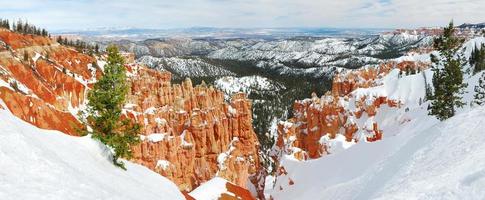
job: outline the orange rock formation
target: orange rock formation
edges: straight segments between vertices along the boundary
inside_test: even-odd
[[[129,101],[125,107],[125,115],[135,120],[143,126],[142,143],[133,148],[134,154],[133,161],[142,164],[174,181],[181,190],[190,190],[217,175],[223,177],[241,187],[246,187],[249,177],[259,171],[258,141],[252,126],[251,102],[242,94],[235,95],[229,103],[224,102],[223,93],[211,87],[194,86],[189,79],[179,85],[170,83],[171,73],[153,70],[133,64],[127,66],[129,79],[131,86]],[[84,107],[87,91],[101,74],[102,63],[95,58],[58,44],[54,40],[44,37],[15,33],[5,29],[0,29],[0,99],[14,115],[40,128],[58,130],[71,135],[78,135],[75,128],[80,126],[76,112]],[[133,61],[132,57],[127,55],[128,61]],[[98,65],[91,65],[97,61]]]
[[[400,106],[400,102],[388,99],[386,96],[374,96],[370,97],[364,96],[359,99],[355,99],[351,93],[358,88],[367,88],[380,85],[375,80],[379,79],[389,73],[391,69],[397,68],[403,71],[407,69],[418,70],[422,70],[426,68],[428,64],[404,61],[399,63],[391,62],[382,64],[377,67],[370,67],[338,74],[334,77],[331,91],[319,98],[313,93],[312,98],[295,102],[293,107],[294,117],[285,122],[281,122],[278,126],[277,148],[285,153],[291,154],[296,158],[302,160],[317,158],[329,153],[326,146],[319,142],[322,137],[327,135],[331,139],[336,137],[336,133],[344,136],[348,142],[352,141],[357,142],[360,138],[356,134],[359,130],[365,132],[367,136],[365,139],[369,142],[380,140],[383,134],[379,128],[378,124],[374,122],[371,127],[358,127],[354,120],[361,118],[364,114],[368,117],[375,116],[380,106],[385,105],[392,107],[396,107]],[[350,110],[348,104],[351,98],[356,107]]]

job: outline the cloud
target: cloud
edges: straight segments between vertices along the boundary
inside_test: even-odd
[[[12,19],[22,18],[50,29],[83,29],[97,27],[128,27],[151,28],[176,28],[198,26],[229,27],[347,27],[363,28],[384,27],[389,28],[431,26],[443,25],[453,18],[456,23],[471,22],[482,22],[485,18],[485,3],[481,0],[337,0],[175,0],[119,0],[115,1],[107,0],[25,0],[19,1],[0,1],[0,10],[2,17]]]

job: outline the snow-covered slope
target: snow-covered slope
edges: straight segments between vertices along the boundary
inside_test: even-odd
[[[251,95],[251,93],[258,93],[265,94],[270,93],[274,94],[279,91],[286,88],[281,84],[264,77],[258,76],[250,76],[240,77],[226,76],[216,80],[214,83],[215,87],[221,90],[228,96],[230,96],[236,93],[241,92],[248,94],[246,95]]]
[[[248,190],[235,185],[222,178],[218,177],[214,177],[214,178],[204,183],[193,191],[188,194],[197,200],[222,200],[229,199],[250,200],[255,200],[255,199]]]
[[[399,102],[399,106],[380,105],[374,115],[363,114],[360,118],[349,115],[350,123],[355,123],[359,129],[353,137],[359,142],[352,144],[345,143],[341,138],[345,133],[342,129],[334,139],[325,139],[325,135],[321,139],[329,149],[329,154],[317,159],[300,161],[290,151],[280,158],[280,168],[273,185],[269,183],[266,192],[276,200],[287,199],[485,199],[485,143],[485,137],[483,133],[485,117],[485,107],[470,106],[478,79],[484,71],[472,75],[470,65],[466,64],[463,68],[466,87],[463,99],[466,105],[458,110],[459,115],[442,122],[428,115],[427,107],[429,103],[424,100],[426,83],[430,83],[433,72],[429,69],[410,75],[399,75],[399,68],[394,68],[384,75],[377,78],[372,85],[354,89],[347,98],[340,99],[339,104],[350,113],[355,113],[357,100],[361,99],[366,104],[374,104],[376,98],[380,97]],[[471,49],[485,42],[485,38],[477,37],[466,42],[460,51],[465,58],[469,58]],[[372,143],[367,142],[365,132],[378,126],[383,135],[382,140]],[[395,59],[399,62],[404,60],[423,61],[430,56],[413,55]],[[316,102],[328,100],[324,95],[322,98],[306,99],[318,106]]]
[[[185,199],[178,189],[176,185],[160,175],[142,166],[126,161],[127,172],[116,167],[110,162],[109,153],[105,146],[88,137],[72,137],[57,131],[50,131],[37,128],[17,118],[8,111],[0,109],[0,199],[4,200],[15,199],[55,199],[64,200],[73,199],[77,200],[82,199],[165,199],[169,200],[176,199]]]
[[[392,56],[397,56],[413,48],[425,46],[430,44],[432,37],[427,35],[395,34],[384,34],[376,36],[370,36],[359,38],[320,38],[266,41],[255,41],[252,43],[242,45],[238,43],[225,43],[226,47],[217,50],[210,53],[208,57],[220,59],[247,60],[270,60],[282,63],[297,63],[312,66],[337,66],[342,67],[360,63],[361,65],[380,62],[380,58]]]
[[[216,177],[210,180],[211,181],[206,182],[188,194],[198,200],[216,200],[220,197],[222,193],[226,193],[228,192],[226,188],[227,179],[226,181],[225,179],[218,177]]]
[[[199,58],[180,58],[176,57],[166,58],[158,58],[150,56],[143,56],[136,61],[145,64],[151,68],[159,70],[165,70],[171,72],[175,78],[185,78],[189,77],[193,78],[200,77],[215,77],[222,76],[235,75],[234,73],[223,68],[216,66],[210,64],[206,62]]]
[[[485,135],[483,131],[485,127],[485,107],[481,107],[468,112],[463,113],[442,123],[438,123],[426,117],[416,120],[402,128],[395,136],[376,143],[358,143],[351,148],[338,154],[330,155],[321,159],[305,162],[300,162],[289,159],[282,160],[289,177],[295,182],[291,186],[285,178],[279,178],[271,194],[277,200],[290,199],[485,199],[485,142]]]

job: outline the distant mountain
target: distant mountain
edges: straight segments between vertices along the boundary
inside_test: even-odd
[[[467,28],[480,29],[484,29],[485,27],[485,22],[483,23],[472,24],[470,23],[465,23],[457,27],[462,28]]]
[[[286,38],[298,36],[323,37],[342,37],[375,34],[389,30],[387,29],[375,29],[329,28],[225,28],[203,27],[193,27],[189,28],[165,29],[122,28],[102,28],[83,30],[72,31],[66,30],[57,31],[55,34],[61,34],[78,35],[90,39],[101,41],[110,41],[123,39],[134,40],[141,40],[157,38],[178,38],[182,37],[195,38],[211,38],[215,39],[244,38],[264,38],[268,39],[273,38]]]
[[[292,106],[295,99],[304,98],[315,92],[320,95],[326,92],[330,87],[332,78],[337,72],[381,63],[388,59],[396,58],[411,50],[418,50],[430,45],[433,37],[428,34],[401,32],[389,32],[384,34],[375,34],[343,37],[308,37],[302,36],[282,39],[248,38],[231,39],[187,38],[182,39],[178,38],[152,39],[141,41],[132,41],[126,40],[114,42],[122,49],[136,54],[138,62],[145,64],[153,69],[169,71],[174,75],[173,79],[178,82],[189,76],[196,83],[204,82],[214,85],[229,95],[235,92],[246,92],[254,100],[253,123],[257,132],[263,134],[270,130],[272,120],[290,115]],[[259,83],[255,80],[267,80],[274,85],[281,85],[281,89],[276,90],[253,86],[252,82]],[[113,42],[101,42],[102,47]],[[238,87],[247,83],[249,87]],[[246,77],[261,77],[256,79]],[[261,136],[260,141],[265,139]]]

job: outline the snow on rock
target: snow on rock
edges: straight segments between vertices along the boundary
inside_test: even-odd
[[[458,115],[441,123],[434,117],[428,115],[427,108],[430,102],[425,100],[425,85],[430,85],[434,73],[427,67],[424,57],[430,53],[421,56],[416,55],[399,58],[375,68],[366,68],[341,74],[334,79],[332,92],[319,98],[315,96],[295,103],[295,118],[290,119],[294,126],[284,126],[282,122],[278,128],[278,140],[274,150],[284,154],[280,158],[280,164],[273,189],[265,192],[275,199],[439,199],[485,199],[485,192],[479,188],[485,187],[484,165],[485,152],[479,150],[484,148],[483,141],[485,137],[481,132],[485,115],[485,107],[475,107],[465,106],[457,110]],[[463,100],[467,106],[473,100],[474,88],[483,71],[474,75],[467,73],[471,69],[469,64],[462,66],[464,73],[464,81],[467,85]],[[485,42],[481,36],[470,40],[458,51],[468,58],[470,53],[469,49]],[[294,159],[293,149],[302,149],[312,160]],[[405,75],[399,72],[409,67],[417,69],[418,73]]]
[[[222,193],[227,193],[226,185],[227,181],[227,180],[224,179],[219,177],[216,177],[204,183],[188,194],[198,200],[216,200],[220,197]]]
[[[77,199],[185,199],[179,191],[176,185],[158,174],[140,165],[125,161],[127,171],[115,167],[110,160],[108,151],[106,147],[88,136],[84,137],[72,137],[60,132],[39,129],[17,118],[7,111],[0,109],[0,129],[2,133],[0,137],[0,167],[3,174],[0,179],[0,199],[58,199],[62,200]]]
[[[126,68],[129,78],[130,91],[127,97],[127,104],[122,111],[124,119],[131,119],[142,125],[141,136],[144,140],[130,148],[133,154],[132,161],[145,166],[175,182],[183,190],[189,191],[215,176],[218,171],[218,164],[214,156],[225,151],[233,135],[238,134],[242,142],[238,145],[235,157],[226,161],[227,171],[223,177],[242,186],[246,186],[250,172],[260,169],[257,147],[257,136],[252,127],[251,103],[244,95],[226,103],[222,92],[211,87],[193,86],[189,79],[179,84],[171,84],[172,73],[152,70],[144,66],[135,64],[133,54],[122,54],[127,62]],[[106,56],[102,55],[93,57],[57,43],[51,45],[53,41],[46,37],[21,34],[3,29],[0,33],[0,46],[12,48],[3,48],[0,57],[0,98],[6,105],[1,107],[9,109],[15,116],[40,128],[54,130],[73,135],[79,135],[78,128],[83,127],[76,117],[79,110],[85,109],[87,93],[94,82],[102,76],[102,70],[106,64]],[[169,160],[172,166],[166,170],[156,169],[157,160]],[[36,61],[23,62],[24,51],[33,57],[38,53]],[[230,104],[236,111],[237,115],[231,116],[226,109]],[[243,157],[246,162],[241,164],[239,157]],[[219,137],[205,137],[217,133]],[[180,137],[183,130],[184,136]]]
[[[162,141],[167,138],[172,138],[169,136],[167,136],[167,133],[153,133],[155,134],[151,134],[144,136],[146,135],[140,135],[140,139],[143,141],[147,140],[154,143]]]
[[[223,170],[225,169],[224,162],[226,161],[227,157],[231,155],[231,152],[235,150],[235,142],[239,142],[239,138],[238,137],[234,137],[230,143],[229,146],[228,150],[225,152],[220,153],[217,158],[218,166],[219,166],[219,170]]]
[[[214,178],[204,183],[194,190],[188,194],[197,200],[219,200],[230,199],[251,200],[256,200],[251,195],[249,191],[243,188],[239,187],[228,181],[222,178],[218,177],[214,177]]]
[[[333,154],[337,153],[349,148],[350,147],[356,143],[352,141],[350,142],[346,141],[346,137],[340,134],[336,135],[336,138],[332,139],[329,136],[329,134],[325,134],[327,135],[322,136],[319,141],[320,144],[326,146],[327,150],[328,153]]]
[[[444,122],[440,123],[428,116],[423,115],[417,120],[401,128],[397,135],[376,143],[358,143],[348,150],[309,162],[301,162],[283,158],[282,162],[288,174],[296,184],[289,186],[284,178],[276,181],[275,188],[282,186],[282,190],[276,189],[272,190],[271,195],[274,199],[284,200],[289,199],[473,199],[485,199],[485,151],[485,147],[483,129],[485,129],[485,107],[480,107],[468,112],[463,113]]]
[[[158,160],[156,166],[158,168],[160,168],[164,170],[168,169],[168,167],[169,167],[171,163],[169,161],[165,160]]]

